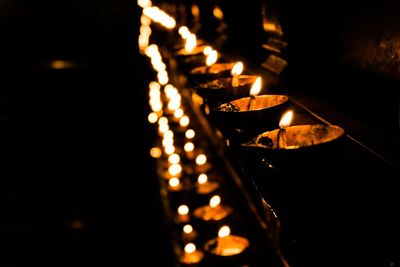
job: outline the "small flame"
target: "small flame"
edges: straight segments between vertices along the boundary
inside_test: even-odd
[[[209,202],[210,207],[213,208],[217,207],[221,202],[221,200],[220,196],[216,195],[212,197]]]
[[[167,118],[163,116],[164,117],[162,117],[158,120],[158,124],[161,126],[162,125],[168,125],[168,119]]]
[[[173,131],[169,130],[165,132],[163,136],[164,139],[173,139],[174,135]]]
[[[189,207],[186,205],[182,205],[178,207],[178,211],[177,209],[179,215],[187,215],[189,212]]]
[[[213,50],[207,55],[206,61],[206,65],[209,66],[213,65],[217,60],[218,56],[218,55],[217,51]]]
[[[188,129],[185,133],[185,137],[189,139],[193,139],[195,136],[195,131],[192,129]]]
[[[151,112],[148,116],[148,121],[153,124],[157,122],[158,118],[158,116],[155,112]]]
[[[198,178],[198,183],[201,184],[205,184],[207,182],[208,178],[206,174],[203,173],[199,175]]]
[[[288,127],[291,123],[293,115],[293,111],[287,111],[282,117],[279,123],[279,127],[282,128]]]
[[[262,83],[261,77],[257,77],[256,81],[253,84],[250,91],[250,95],[255,96],[259,94],[261,90],[261,81]]]
[[[174,117],[178,119],[182,117],[184,114],[183,110],[180,108],[179,108],[175,110],[174,113]]]
[[[185,46],[185,50],[188,52],[192,52],[196,46],[197,44],[197,39],[195,34],[190,34],[188,38],[186,40]]]
[[[213,13],[214,17],[220,20],[222,20],[224,16],[223,12],[219,6],[215,6],[213,10]]]
[[[171,175],[174,176],[175,176],[182,172],[182,168],[180,164],[178,162],[177,164],[173,164],[169,166],[168,170]]]
[[[187,243],[189,244],[185,245],[184,249],[185,253],[190,254],[196,251],[196,246],[192,243]]]
[[[185,115],[181,117],[179,122],[180,126],[185,127],[187,127],[189,125],[190,121],[189,117],[186,115]]]
[[[207,56],[207,54],[208,56],[210,52],[214,50],[209,46],[206,46],[203,51],[203,54]]]
[[[218,233],[218,237],[222,238],[225,237],[229,236],[231,231],[229,227],[230,226],[225,226],[227,225],[223,226],[219,229]]]
[[[168,158],[169,163],[174,164],[178,164],[180,161],[180,156],[178,154],[174,153],[175,154],[171,154]]]
[[[185,39],[190,35],[190,31],[189,30],[186,26],[181,26],[178,31],[178,33],[183,37],[181,38]]]
[[[193,232],[193,228],[190,224],[186,224],[183,228],[183,232],[187,234],[189,234]]]
[[[171,187],[175,187],[179,186],[180,182],[180,180],[178,178],[174,177],[169,180],[169,184]]]
[[[194,149],[194,144],[191,142],[187,142],[184,146],[185,153],[186,152],[192,152]]]
[[[174,145],[171,145],[164,148],[165,149],[165,153],[168,155],[170,155],[174,153],[175,152],[175,148]]]
[[[202,154],[201,154],[197,156],[195,162],[196,160],[196,164],[199,165],[203,165],[207,162],[207,158],[206,155]]]
[[[233,67],[231,71],[231,75],[233,76],[236,75],[240,75],[243,71],[244,66],[242,62],[240,61],[236,63]]]

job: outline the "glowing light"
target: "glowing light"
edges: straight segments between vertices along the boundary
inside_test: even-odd
[[[215,6],[213,10],[213,13],[214,17],[220,20],[222,20],[224,16],[223,12],[220,7],[216,6]]]
[[[50,62],[50,67],[53,69],[67,69],[73,67],[74,63],[70,61],[60,60],[55,60]]]
[[[171,154],[168,158],[169,163],[174,164],[178,164],[180,161],[180,156],[178,154],[174,153],[175,154]]]
[[[160,84],[163,85],[167,84],[169,80],[168,75],[168,74],[165,70],[163,71],[158,72],[157,77]]]
[[[169,184],[171,187],[175,187],[179,186],[180,182],[180,180],[178,178],[174,177],[170,179],[169,180]]]
[[[193,232],[193,228],[190,224],[186,224],[183,228],[183,232],[187,234],[189,234]]]
[[[161,125],[159,127],[159,131],[160,133],[164,133],[169,130],[169,126],[166,124]]]
[[[168,125],[168,119],[165,117],[161,117],[158,121],[159,126],[166,125]]]
[[[279,127],[282,128],[288,127],[291,123],[293,115],[293,111],[287,111],[282,117],[279,123]]]
[[[174,137],[174,133],[170,130],[169,130],[165,132],[163,137],[166,139],[172,139]]]
[[[157,114],[153,112],[151,112],[148,116],[148,121],[153,124],[157,122],[158,118]]]
[[[175,152],[175,148],[172,144],[171,146],[165,147],[164,150],[167,155],[170,155],[174,153]]]
[[[182,117],[184,114],[183,110],[180,108],[179,108],[175,110],[174,113],[174,117],[178,119]]]
[[[168,147],[173,145],[174,143],[173,139],[165,138],[163,138],[162,143],[163,147]]]
[[[240,61],[236,63],[233,67],[231,71],[231,74],[232,76],[239,75],[243,72],[244,66],[242,62]]]
[[[212,197],[209,202],[209,206],[212,208],[214,208],[218,206],[221,202],[221,200],[220,196],[216,195]]]
[[[218,59],[218,55],[217,51],[213,50],[207,55],[206,61],[206,65],[209,66],[213,65],[217,60]]]
[[[185,46],[185,50],[188,52],[192,52],[196,46],[197,44],[197,39],[195,34],[190,34],[188,38],[186,40]]]
[[[227,225],[223,226],[219,229],[218,233],[218,237],[222,238],[225,237],[229,236],[231,231],[229,227],[230,226],[225,226]]]
[[[194,149],[194,144],[191,142],[187,142],[184,146],[185,153],[186,152],[192,152]]]
[[[158,158],[160,157],[162,153],[160,148],[156,147],[154,147],[150,149],[150,155],[154,158]]]
[[[151,31],[152,33],[150,26],[146,25],[141,25],[140,28],[140,34],[148,37],[149,35],[150,37]]]
[[[138,0],[137,3],[141,8],[143,8],[150,7],[152,4],[153,3],[149,0]]]
[[[142,15],[140,19],[142,25],[147,25],[148,27],[151,23],[151,19],[148,17],[144,15]]]
[[[192,243],[187,243],[189,244],[185,245],[184,249],[185,253],[190,254],[195,252],[196,250],[196,246]]]
[[[181,38],[185,39],[190,35],[190,31],[189,30],[186,26],[182,26],[178,29],[178,33],[183,37]]]
[[[198,176],[198,180],[197,180],[199,184],[205,184],[208,180],[208,178],[206,174],[203,173]]]
[[[250,91],[250,95],[255,96],[259,94],[261,90],[261,77],[257,77],[256,81],[253,84]]]
[[[186,205],[183,205],[179,206],[177,211],[179,215],[187,215],[189,212],[189,207]]]
[[[197,156],[195,162],[196,160],[196,164],[199,165],[203,165],[207,162],[207,158],[206,155],[202,154],[201,154]]]
[[[188,139],[193,139],[195,136],[195,131],[192,129],[188,129],[185,133],[185,137]]]
[[[180,172],[181,174],[182,168],[180,164],[171,164],[173,165],[169,166],[168,170],[171,175],[174,176],[178,175]]]
[[[188,116],[186,115],[185,115],[181,117],[179,122],[180,126],[185,127],[189,125],[190,121]]]
[[[205,55],[209,55],[210,52],[214,50],[209,46],[206,46],[203,51],[204,56]]]

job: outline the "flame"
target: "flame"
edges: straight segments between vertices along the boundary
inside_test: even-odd
[[[212,197],[209,202],[209,206],[212,208],[214,208],[218,206],[221,202],[221,200],[220,196],[216,195]]]
[[[207,56],[208,55],[209,55],[212,50],[213,52],[213,50],[210,46],[206,46],[203,50],[203,54]]]
[[[179,206],[177,211],[179,215],[187,215],[189,212],[189,207],[186,205],[183,205]]]
[[[169,180],[169,184],[171,187],[175,187],[179,186],[180,182],[180,180],[178,178],[174,177]]]
[[[175,152],[175,148],[174,145],[169,146],[164,148],[165,149],[165,153],[168,155],[170,155],[174,153]]]
[[[148,116],[148,121],[153,124],[157,122],[158,118],[158,116],[155,112],[151,112]]]
[[[152,149],[151,147],[150,154],[153,158],[159,158],[161,155],[161,149],[157,147],[153,147]]]
[[[183,232],[187,234],[189,234],[193,232],[193,228],[190,224],[186,224],[183,228]]]
[[[185,253],[190,254],[196,251],[196,246],[192,243],[187,243],[189,244],[185,245],[184,249]]]
[[[185,39],[190,35],[190,33],[189,29],[185,26],[181,26],[178,31],[178,32],[184,40]]]
[[[185,133],[185,137],[188,139],[193,139],[195,136],[195,131],[192,129],[188,129]]]
[[[145,15],[141,15],[141,16],[140,20],[142,25],[146,25],[149,26],[151,22],[151,19]]]
[[[160,133],[164,133],[169,130],[169,128],[168,124],[162,124],[164,125],[159,125],[159,129]]]
[[[261,90],[261,81],[262,83],[261,77],[257,77],[256,81],[253,84],[250,91],[250,95],[255,96],[259,94]]]
[[[180,126],[185,127],[189,125],[190,121],[189,117],[186,115],[185,115],[181,117],[179,122]]]
[[[173,176],[175,176],[179,174],[180,172],[181,174],[182,169],[181,165],[178,163],[176,164],[172,164],[168,169],[169,173]]]
[[[182,117],[184,114],[183,110],[180,108],[179,108],[175,110],[174,113],[174,117],[178,119]]]
[[[213,10],[213,13],[214,17],[220,20],[222,20],[224,16],[223,12],[219,6],[215,6]]]
[[[152,2],[149,0],[138,0],[137,3],[140,7],[144,8],[147,7],[152,6]]]
[[[173,139],[174,135],[173,131],[169,130],[165,132],[163,138],[166,139]]]
[[[279,123],[279,127],[282,128],[288,127],[291,123],[293,115],[293,111],[287,111],[282,117]]]
[[[174,153],[175,154],[171,154],[168,158],[169,163],[174,164],[178,164],[180,161],[180,156],[178,154]]]
[[[198,178],[198,183],[201,184],[205,184],[207,182],[208,178],[206,174],[203,173],[199,175]]]
[[[158,121],[159,126],[166,125],[168,125],[168,119],[167,118],[163,116],[164,117],[161,117]]]
[[[188,52],[192,52],[196,46],[197,44],[197,39],[195,34],[190,34],[188,38],[186,40],[185,46],[185,50]]]
[[[174,145],[174,141],[171,137],[171,139],[167,138],[163,138],[162,143],[162,144],[164,148],[166,147],[170,147],[168,146]]]
[[[233,76],[236,75],[240,75],[243,71],[244,66],[242,62],[240,61],[236,63],[233,67],[231,71],[231,75]]]
[[[187,142],[184,146],[185,153],[186,152],[192,152],[194,149],[194,144],[191,142]]]
[[[196,164],[199,165],[203,165],[207,162],[207,158],[206,155],[202,154],[201,154],[197,156],[195,162],[196,160]]]
[[[218,233],[218,237],[222,238],[225,237],[229,236],[231,231],[229,227],[230,226],[225,226],[227,225],[223,226],[219,229]]]
[[[207,55],[206,61],[206,65],[209,66],[213,65],[217,60],[218,56],[218,55],[217,51],[213,50]]]

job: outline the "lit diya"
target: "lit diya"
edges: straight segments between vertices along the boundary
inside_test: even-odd
[[[285,95],[258,95],[261,90],[261,77],[258,77],[250,88],[250,96],[230,101],[220,105],[214,109],[213,115],[219,125],[225,128],[234,128],[246,130],[260,130],[271,129],[273,126],[278,124],[278,120],[289,103],[289,97]]]
[[[181,63],[185,66],[192,68],[196,66],[200,66],[204,64],[204,55],[203,53],[204,49],[208,48],[210,46],[200,45],[202,46],[197,46],[197,40],[196,35],[192,34],[190,34],[190,35],[186,40],[185,47],[179,50],[174,54],[178,57],[177,58],[181,60]]]
[[[232,213],[232,209],[230,207],[223,205],[221,205],[221,198],[217,195],[216,195],[210,198],[209,205],[202,206],[194,210],[193,214],[195,218],[199,219],[203,221],[219,221],[226,218],[228,216]]]
[[[219,183],[212,181],[209,180],[207,174],[203,173],[201,173],[198,177],[196,187],[196,192],[201,195],[204,195],[209,194],[215,191],[219,188]]]
[[[183,253],[179,259],[181,263],[187,266],[192,266],[197,264],[202,261],[203,257],[204,257],[204,253],[196,248],[195,244],[191,243],[189,243],[185,245]]]
[[[339,140],[343,137],[345,132],[343,128],[333,125],[314,124],[289,126],[293,116],[293,112],[289,111],[283,115],[279,125],[280,128],[262,133],[249,142],[242,144],[243,147],[261,149],[271,155],[279,156],[281,154],[283,159],[289,154],[316,152],[316,156],[321,156],[319,148],[325,148],[329,145],[336,144],[335,141]]]
[[[218,232],[218,237],[207,241],[204,247],[205,252],[210,255],[215,259],[221,264],[228,264],[234,261],[238,264],[240,264],[240,260],[244,257],[242,257],[248,249],[250,247],[250,243],[248,239],[244,237],[236,235],[231,235],[229,226],[224,225],[220,228]]]

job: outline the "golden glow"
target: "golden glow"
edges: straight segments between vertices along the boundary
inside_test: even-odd
[[[208,56],[210,52],[214,50],[209,46],[206,46],[203,51],[203,54],[207,56],[207,54]]]
[[[217,60],[218,59],[218,55],[217,51],[213,50],[207,55],[206,61],[206,65],[209,66],[213,65]]]
[[[153,81],[149,83],[149,86],[150,90],[155,90],[159,91],[161,89],[161,85],[157,82],[155,81]]]
[[[194,17],[199,17],[200,15],[200,10],[198,5],[194,4],[193,4],[191,8],[191,12]]]
[[[212,208],[214,208],[218,206],[221,202],[221,200],[220,196],[216,195],[212,197],[209,202],[209,206]]]
[[[171,146],[165,147],[165,153],[168,155],[170,155],[174,153],[175,152],[175,148],[172,144]]]
[[[179,206],[177,211],[179,215],[187,215],[189,212],[189,207],[186,205],[183,205]]]
[[[166,147],[173,146],[174,142],[173,139],[167,138],[163,138],[162,143],[163,147]]]
[[[158,123],[160,126],[164,125],[168,125],[168,119],[167,118],[163,116],[164,117],[161,117],[158,121]]]
[[[165,132],[163,137],[165,138],[163,139],[173,139],[174,135],[174,133],[170,130],[169,130]]]
[[[169,186],[174,187],[175,187],[179,186],[180,182],[180,180],[178,178],[174,177],[170,179],[169,180]]]
[[[186,152],[192,152],[194,149],[194,144],[191,142],[187,142],[184,146],[185,153]]]
[[[185,127],[189,125],[190,121],[188,116],[186,115],[185,115],[181,117],[179,122],[180,126]]]
[[[151,19],[148,17],[144,15],[142,15],[140,19],[142,25],[147,25],[148,27],[151,23]]]
[[[160,157],[162,153],[160,148],[156,147],[154,147],[150,149],[150,155],[154,158],[158,158]]]
[[[185,46],[185,50],[188,52],[192,52],[196,46],[197,44],[197,39],[195,34],[190,34],[188,38],[186,40]]]
[[[225,237],[229,236],[231,231],[229,227],[230,226],[225,226],[227,225],[223,226],[219,229],[218,233],[218,237],[222,238]]]
[[[165,93],[168,98],[170,98],[173,93],[174,95],[175,88],[172,86],[174,85],[168,84],[166,86],[165,84],[164,91]]]
[[[185,253],[190,254],[195,252],[196,250],[196,246],[192,243],[187,243],[189,244],[185,245],[184,249]]]
[[[188,129],[185,133],[185,137],[188,139],[193,139],[195,136],[195,131],[192,129]]]
[[[159,54],[158,47],[157,45],[153,44],[151,45],[147,47],[146,46],[145,53],[146,55],[151,58],[151,57],[155,57],[154,56]]]
[[[193,228],[190,224],[186,224],[183,228],[183,232],[187,234],[189,234],[193,232]]]
[[[205,184],[208,180],[208,178],[206,174],[203,173],[198,176],[198,180],[197,180],[199,184]]]
[[[168,124],[164,124],[159,126],[159,131],[160,133],[164,133],[169,130],[169,128]]]
[[[231,71],[231,74],[232,76],[239,75],[243,72],[244,66],[242,62],[240,61],[236,63],[233,67]]]
[[[149,40],[148,36],[139,35],[138,42],[139,48],[141,49],[145,49],[149,44]]]
[[[223,12],[219,6],[215,6],[213,10],[213,14],[215,17],[216,18],[220,20],[222,20],[224,16]]]
[[[158,112],[162,110],[162,103],[160,102],[155,102],[157,103],[152,103],[151,106],[152,111],[154,112]]]
[[[290,126],[293,116],[293,111],[287,111],[282,117],[279,123],[279,127],[282,128],[284,128]]]
[[[149,0],[138,0],[137,3],[141,8],[143,8],[150,7],[152,4],[153,3]]]
[[[180,108],[179,108],[175,110],[174,113],[174,117],[178,119],[182,117],[184,114],[183,110]]]
[[[146,36],[150,36],[151,32],[152,32],[150,26],[146,25],[141,25],[140,28],[140,34]]]
[[[168,78],[168,74],[165,70],[163,71],[158,72],[157,77],[160,84],[163,85],[167,84],[169,80]]]
[[[155,112],[151,112],[148,116],[148,121],[153,124],[157,122],[158,118],[157,114]]]
[[[178,33],[183,37],[181,38],[185,39],[190,35],[190,31],[189,30],[186,26],[181,26],[178,31]]]
[[[202,154],[201,154],[197,156],[195,162],[196,160],[196,164],[199,165],[203,165],[207,162],[207,158],[206,155]]]
[[[257,77],[256,81],[253,84],[250,91],[250,95],[255,96],[259,94],[261,90],[261,85],[262,87],[261,82],[262,82],[261,77]]]
[[[168,170],[171,175],[174,176],[178,175],[180,172],[181,174],[182,168],[180,164],[173,164],[169,166]]]
[[[50,67],[53,69],[67,69],[73,67],[74,64],[70,61],[60,60],[55,60],[50,62]]]
[[[148,6],[143,9],[143,14],[147,16],[152,20],[156,22],[169,29],[171,29],[175,27],[176,26],[176,22],[174,18],[173,18],[163,11],[157,7],[154,7]]]
[[[178,164],[180,161],[180,156],[178,154],[174,153],[175,154],[171,154],[168,158],[169,163],[174,164]]]

